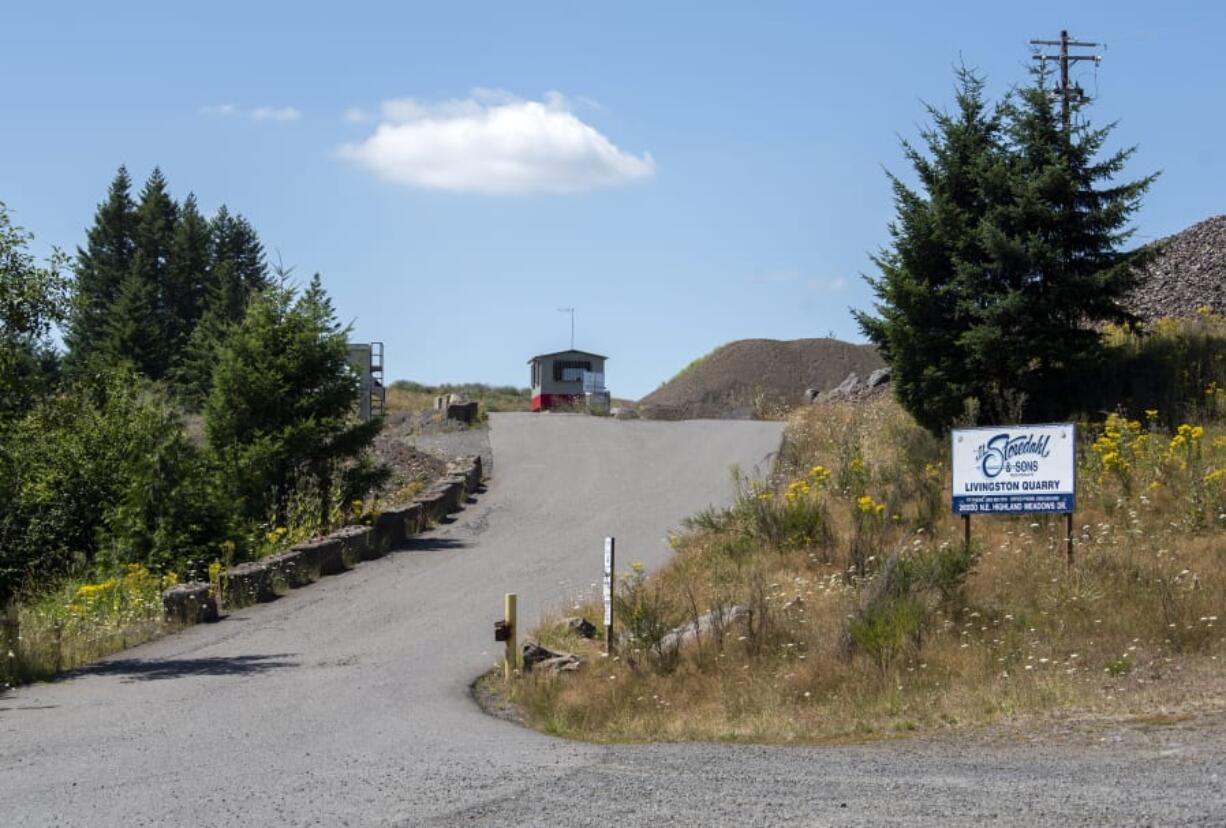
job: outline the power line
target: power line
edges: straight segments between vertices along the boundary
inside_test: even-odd
[[[1094,48],[1103,44],[1071,40],[1067,30],[1061,30],[1059,41],[1034,39],[1028,42],[1033,46],[1059,46],[1059,54],[1035,54],[1034,59],[1044,61],[1055,61],[1059,63],[1060,71],[1060,84],[1053,89],[1053,94],[1060,99],[1062,124],[1065,134],[1069,133],[1071,121],[1071,107],[1073,103],[1086,103],[1089,99],[1079,84],[1070,84],[1069,71],[1069,64],[1084,61],[1093,61],[1096,67],[1101,61],[1101,54],[1070,54],[1069,47],[1082,48]]]

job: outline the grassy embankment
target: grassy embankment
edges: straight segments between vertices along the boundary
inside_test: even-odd
[[[809,406],[793,413],[776,479],[763,485],[739,479],[735,506],[694,516],[674,539],[675,557],[659,573],[625,572],[617,605],[620,655],[606,660],[597,644],[569,636],[561,623],[548,622],[534,633],[543,643],[579,653],[587,662],[578,674],[528,675],[502,689],[534,726],[551,733],[598,740],[744,740],[776,742],[872,738],[1056,711],[1161,717],[1221,706],[1226,698],[1226,638],[1226,391],[1211,382],[1189,408],[1198,417],[1162,427],[1163,411],[1114,416],[1081,427],[1075,565],[1066,569],[1063,515],[978,519],[971,548],[963,546],[961,520],[949,513],[948,445],[923,431],[888,397],[860,405]],[[748,606],[752,620],[715,629],[676,652],[661,646],[664,633],[717,607]],[[1197,336],[1207,324],[1226,330],[1217,317],[1166,329],[1169,337]],[[580,612],[598,623],[601,610],[594,602]],[[1120,354],[1139,348],[1115,334]]]

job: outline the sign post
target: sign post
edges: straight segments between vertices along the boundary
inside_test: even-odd
[[[615,538],[606,536],[604,548],[603,599],[606,655],[611,655],[613,650],[613,602],[615,551]]]
[[[1066,554],[1069,567],[1073,562],[1073,520],[1076,492],[1076,426],[1070,423],[952,429],[952,506],[954,513],[963,516],[965,543],[970,544],[970,519],[972,515],[1047,513],[1065,514],[1066,518]]]

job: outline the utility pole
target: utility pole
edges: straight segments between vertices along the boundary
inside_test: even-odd
[[[1060,70],[1060,84],[1052,91],[1061,101],[1062,127],[1067,138],[1071,125],[1071,106],[1073,102],[1082,103],[1089,101],[1083,89],[1077,84],[1070,86],[1069,65],[1080,61],[1093,61],[1096,65],[1102,60],[1101,55],[1074,55],[1069,52],[1069,47],[1084,48],[1093,48],[1102,44],[1070,40],[1068,30],[1061,30],[1059,41],[1033,39],[1028,42],[1033,46],[1059,46],[1059,54],[1035,54],[1034,59],[1042,61],[1058,61]]]
[[[559,308],[558,312],[566,312],[570,314],[571,329],[570,336],[570,349],[574,351],[574,332],[575,334],[574,322],[575,308],[571,307],[566,308]]]

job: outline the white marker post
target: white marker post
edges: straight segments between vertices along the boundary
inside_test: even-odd
[[[604,548],[604,565],[603,588],[604,618],[606,651],[606,655],[611,655],[613,648],[613,602],[615,551],[615,538],[606,536]]]

